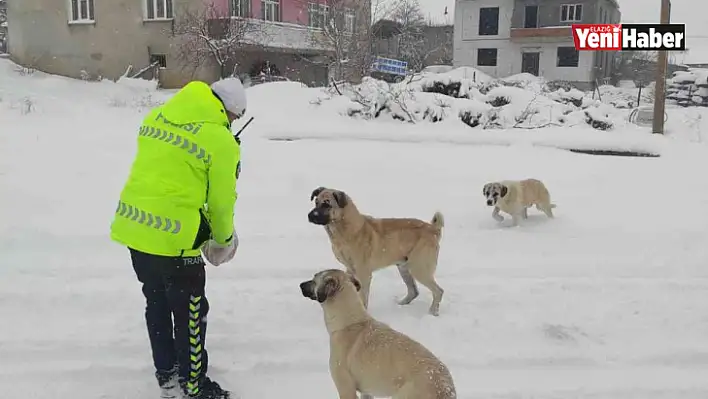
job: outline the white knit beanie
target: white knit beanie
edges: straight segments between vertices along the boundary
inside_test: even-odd
[[[240,117],[246,112],[247,104],[245,90],[240,79],[236,77],[231,77],[214,82],[211,86],[212,89],[222,101],[226,110]]]

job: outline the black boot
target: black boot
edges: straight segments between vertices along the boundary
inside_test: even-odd
[[[180,383],[185,399],[231,399],[231,393],[228,391],[221,388],[219,384],[207,377],[203,377],[198,384],[195,384],[196,388],[189,389],[186,383]]]
[[[180,399],[181,396],[180,389],[178,382],[178,369],[175,365],[175,368],[171,370],[165,371],[156,371],[155,375],[161,390],[161,399]]]

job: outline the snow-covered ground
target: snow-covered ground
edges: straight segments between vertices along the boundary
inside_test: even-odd
[[[393,267],[374,276],[370,309],[372,315],[422,342],[448,364],[463,399],[706,399],[708,393],[708,185],[703,175],[708,165],[708,147],[697,139],[706,126],[679,119],[681,110],[669,110],[670,137],[652,137],[647,131],[629,126],[605,132],[589,128],[526,130],[474,130],[461,124],[357,120],[308,103],[317,92],[291,83],[272,83],[249,88],[249,113],[257,118],[243,134],[243,164],[235,219],[242,243],[234,262],[208,270],[210,375],[245,398],[333,398],[337,395],[328,373],[328,342],[319,305],[300,296],[298,284],[323,268],[338,267],[323,229],[307,223],[310,191],[321,184],[348,191],[361,210],[372,215],[430,218],[437,209],[447,217],[437,278],[445,293],[439,318],[428,316],[429,291],[405,308],[394,303],[406,290]],[[137,130],[143,112],[169,95],[136,85],[74,81],[36,73],[22,77],[7,60],[0,60],[0,287],[0,382],[2,399],[109,398],[149,399],[157,396],[143,316],[144,301],[125,249],[109,241],[108,232],[117,199],[132,160]],[[532,177],[545,180],[557,205],[554,221],[532,210],[528,222],[516,229],[495,223],[483,201],[481,186],[490,180]],[[659,158],[600,157],[572,153],[559,148],[596,146],[644,149],[662,154]]]

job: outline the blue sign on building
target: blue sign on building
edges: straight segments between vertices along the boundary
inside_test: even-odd
[[[390,74],[403,76],[407,75],[407,62],[398,60],[381,57],[375,57],[372,66],[372,71]]]

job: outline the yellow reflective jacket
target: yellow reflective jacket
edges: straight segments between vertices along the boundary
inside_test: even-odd
[[[240,146],[232,135],[223,105],[213,94],[210,87],[204,82],[194,81],[185,86],[163,105],[151,111],[145,118],[139,130],[137,142],[137,152],[129,176],[121,194],[111,227],[111,239],[135,250],[155,255],[172,256],[195,256],[199,254],[201,245],[210,238],[224,245],[233,239],[237,173],[240,166]]]

